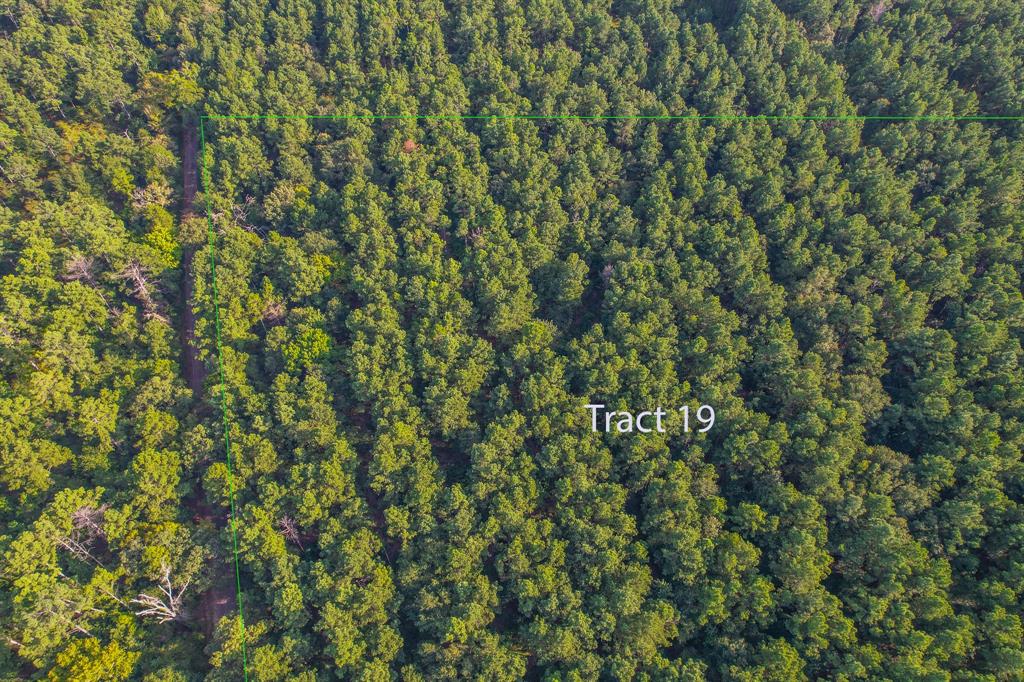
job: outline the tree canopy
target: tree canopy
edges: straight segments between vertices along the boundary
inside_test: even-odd
[[[730,1],[456,0],[129,0],[119,3],[0,0],[0,673],[3,679],[191,681],[250,680],[547,680],[867,680],[997,682],[1024,679],[1024,11],[1017,0]],[[587,403],[620,410],[713,406],[715,427],[627,435],[591,431]]]

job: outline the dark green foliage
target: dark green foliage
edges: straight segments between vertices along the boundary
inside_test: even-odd
[[[442,2],[419,0],[66,3],[0,0],[0,677],[67,680],[239,680],[245,662],[252,680],[945,680],[999,682],[1024,679],[1024,296],[1024,125],[1019,121],[796,120],[734,117],[1024,115],[1024,19],[1018,2],[663,2]],[[616,410],[713,404],[718,420],[709,433],[591,434],[583,405],[595,399]],[[223,420],[204,205],[214,234],[227,430]],[[229,510],[233,488],[245,630],[239,631]],[[198,167],[207,169],[206,194],[195,195]],[[702,121],[629,117],[723,115]]]

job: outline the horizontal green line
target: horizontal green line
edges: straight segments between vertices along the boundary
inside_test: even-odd
[[[537,115],[522,114],[502,115],[475,114],[463,115],[429,114],[404,114],[390,115],[368,114],[334,115],[211,115],[201,115],[201,119],[214,120],[257,119],[379,119],[446,120],[479,119],[589,120],[783,120],[806,121],[1024,121],[1024,116],[969,115],[961,116],[929,115],[908,116],[892,115],[709,115]]]

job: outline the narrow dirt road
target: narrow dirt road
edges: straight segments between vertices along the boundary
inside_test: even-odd
[[[182,348],[182,369],[183,377],[197,399],[201,397],[206,376],[206,367],[199,360],[195,340],[195,315],[192,305],[194,293],[194,273],[193,268],[196,249],[194,245],[184,245],[182,254],[181,277],[180,341]],[[186,121],[183,126],[181,143],[183,178],[183,194],[180,215],[182,223],[195,217],[194,203],[198,188],[198,135],[193,121]]]
[[[196,399],[195,408],[201,414],[211,412],[203,401],[207,368],[199,358],[195,335],[195,313],[193,308],[195,268],[203,265],[195,263],[196,245],[184,245],[182,254],[180,292],[180,340],[182,349],[181,372]],[[207,636],[211,636],[221,619],[238,611],[233,569],[229,559],[222,556],[215,559],[211,586],[200,595],[197,615]],[[182,222],[196,218],[195,202],[198,189],[198,160],[199,148],[196,121],[185,120],[182,127],[181,145],[183,180],[183,192],[180,218]],[[201,486],[195,491],[187,503],[196,523],[211,523],[220,528],[227,528],[229,521],[227,515],[218,512],[204,497]]]

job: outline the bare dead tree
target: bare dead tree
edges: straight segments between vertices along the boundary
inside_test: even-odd
[[[272,300],[265,305],[262,314],[262,320],[269,326],[274,326],[282,322],[286,313],[286,309],[282,301]]]
[[[255,198],[248,194],[242,204],[232,204],[231,212],[233,221],[244,230],[251,232],[257,232],[256,227],[249,221],[249,212],[255,204]]]
[[[122,271],[122,276],[132,284],[132,295],[141,301],[146,308],[151,308],[155,306],[149,290],[150,285],[148,281],[146,273],[142,266],[136,261],[132,260]]]
[[[167,206],[172,196],[172,190],[170,186],[157,183],[153,183],[143,188],[136,188],[132,193],[131,198],[133,207],[140,210],[150,205]]]
[[[300,549],[304,549],[301,540],[301,536],[295,521],[288,515],[281,517],[278,521],[278,526],[287,540],[297,544]]]
[[[163,573],[161,583],[157,586],[161,594],[157,596],[141,593],[130,602],[141,607],[135,614],[141,617],[154,617],[161,623],[179,619],[182,614],[181,600],[191,581],[187,581],[179,588],[174,587],[172,579],[170,566],[165,563],[161,566]]]
[[[92,546],[97,538],[105,538],[105,531],[101,528],[108,505],[98,507],[83,506],[74,511],[71,517],[72,527],[68,535],[57,538],[57,545],[65,549],[82,561],[90,561],[103,568],[103,564],[92,554]]]
[[[95,262],[95,258],[85,255],[76,255],[66,262],[62,279],[66,281],[84,281],[89,283],[93,283],[93,269]]]
[[[86,534],[93,538],[97,537],[106,538],[105,531],[102,526],[105,519],[105,512],[109,509],[109,505],[102,505],[98,507],[93,507],[86,505],[77,509],[71,516],[72,525],[75,530]]]
[[[169,323],[168,318],[161,311],[159,306],[150,293],[150,289],[154,287],[149,281],[145,270],[137,261],[133,260],[122,270],[121,276],[132,284],[131,295],[142,303],[146,319],[157,319],[165,323]]]

